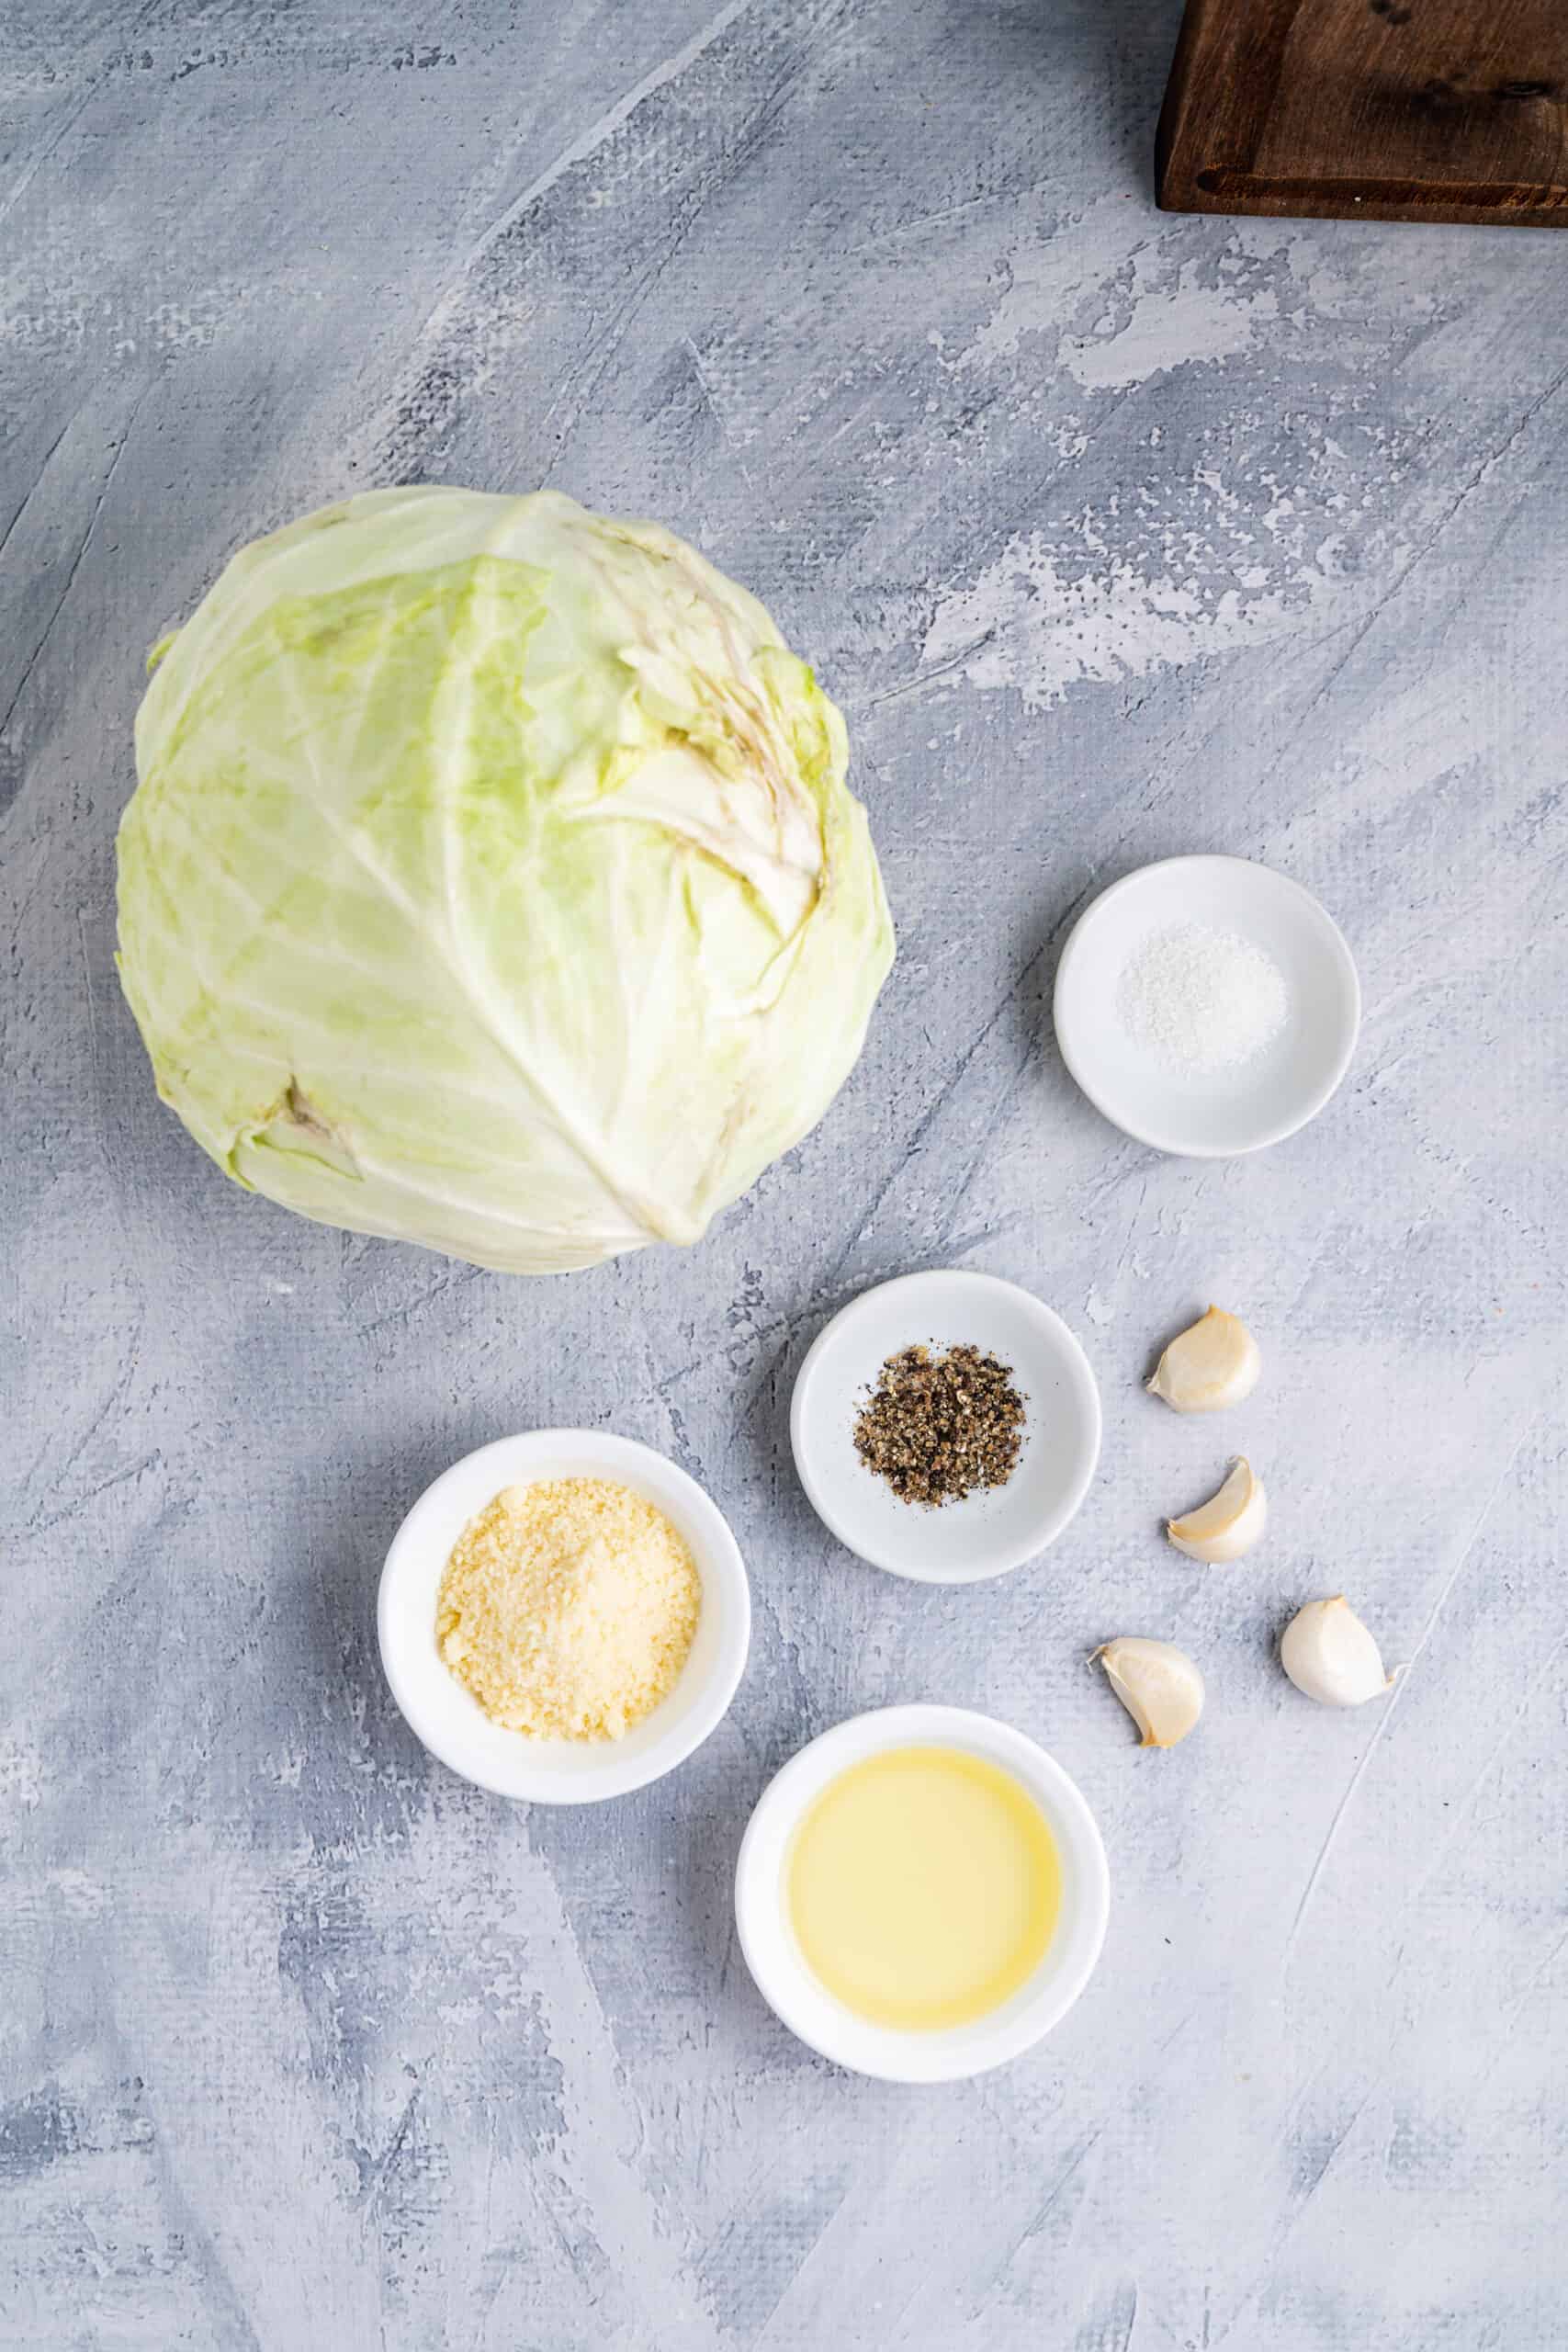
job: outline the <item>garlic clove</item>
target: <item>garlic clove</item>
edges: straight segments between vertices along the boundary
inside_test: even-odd
[[[1256,1340],[1240,1319],[1211,1305],[1205,1316],[1169,1342],[1147,1387],[1179,1412],[1189,1413],[1220,1409],[1244,1401],[1257,1385],[1262,1363]]]
[[[1143,1637],[1119,1637],[1091,1654],[1101,1664],[1113,1690],[1141,1731],[1143,1747],[1170,1747],[1185,1737],[1198,1722],[1204,1702],[1204,1685],[1197,1666],[1184,1653],[1167,1642]]]
[[[1376,1640],[1341,1595],[1306,1604],[1291,1621],[1280,1640],[1280,1662],[1291,1681],[1305,1695],[1322,1704],[1342,1708],[1357,1706],[1387,1691],[1396,1677],[1386,1673]]]
[[[1242,1559],[1261,1538],[1267,1526],[1268,1510],[1264,1483],[1256,1476],[1245,1456],[1237,1459],[1219,1490],[1200,1509],[1166,1523],[1169,1542],[1189,1557],[1209,1564],[1229,1564]]]

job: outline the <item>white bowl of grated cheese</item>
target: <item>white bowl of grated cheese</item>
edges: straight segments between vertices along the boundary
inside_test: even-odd
[[[378,1632],[384,1669],[400,1711],[426,1747],[455,1772],[496,1794],[539,1804],[585,1804],[629,1792],[658,1779],[685,1759],[713,1731],[728,1710],[743,1670],[750,1642],[750,1603],[745,1566],[731,1531],[715,1504],[685,1472],[644,1444],[604,1431],[551,1429],[499,1440],[461,1459],[434,1481],[410,1510],[389,1547],[378,1589]],[[547,1737],[510,1728],[489,1714],[447,1663],[437,1642],[438,1597],[454,1547],[472,1522],[506,1489],[560,1480],[610,1481],[655,1507],[684,1543],[700,1582],[700,1604],[691,1646],[673,1686],[651,1711],[614,1738]]]
[[[1300,885],[1264,865],[1228,855],[1190,855],[1146,865],[1106,889],[1080,916],[1063,950],[1055,981],[1054,1013],[1057,1041],[1069,1071],[1100,1113],[1134,1138],[1168,1153],[1204,1159],[1236,1156],[1263,1148],[1296,1132],[1328,1102],[1348,1068],[1359,1026],[1360,999],[1356,967],[1344,937],[1321,903]]]

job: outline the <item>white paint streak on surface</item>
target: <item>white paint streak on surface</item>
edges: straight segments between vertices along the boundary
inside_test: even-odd
[[[0,1808],[33,1809],[39,1804],[42,1792],[42,1759],[35,1744],[18,1730],[0,1736]]]
[[[973,584],[940,605],[921,648],[922,666],[946,674],[956,667],[969,686],[1014,688],[1030,709],[1048,708],[1076,684],[1135,680],[1200,657],[1267,643],[1312,616],[1321,622],[1333,613],[1335,593],[1323,573],[1309,566],[1295,573],[1288,586],[1204,588],[1165,569],[1146,570],[1139,560],[1107,554],[1066,571],[1057,554],[1033,535],[1011,543]]]
[[[1069,374],[1088,389],[1100,390],[1141,382],[1168,368],[1210,363],[1247,348],[1259,328],[1279,316],[1278,298],[1270,288],[1248,298],[1223,278],[1209,286],[1200,281],[1197,264],[1180,266],[1173,287],[1146,288],[1140,284],[1139,257],[1134,257],[1133,294],[1124,323],[1110,313],[1101,331],[1063,341],[1062,360]]]

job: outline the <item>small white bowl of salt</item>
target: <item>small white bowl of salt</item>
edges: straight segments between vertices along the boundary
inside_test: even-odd
[[[1079,916],[1057,967],[1053,1011],[1058,1044],[1073,1078],[1105,1116],[1136,1139],[1178,1156],[1221,1158],[1253,1152],[1293,1134],[1327,1103],[1348,1068],[1359,1025],[1360,994],[1354,961],[1337,925],[1310,891],[1265,865],[1232,856],[1191,854],[1142,867],[1107,889]]]

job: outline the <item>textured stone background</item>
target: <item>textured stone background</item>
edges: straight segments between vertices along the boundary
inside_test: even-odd
[[[1151,209],[1147,164],[1176,12],[1138,0],[646,0],[557,6],[7,2],[0,28],[0,781],[5,829],[4,1643],[0,1643],[0,2343],[10,2346],[780,2352],[1525,2352],[1565,2340],[1562,1378],[1564,244],[1541,233],[1179,220]],[[903,944],[864,1061],[829,1118],[702,1247],[531,1287],[304,1225],[226,1186],[158,1105],[113,973],[112,851],[143,652],[246,536],[349,488],[419,478],[568,490],[681,528],[768,600],[846,707]],[[782,1758],[847,1712],[921,1695],[986,1705],[1043,1738],[1099,1810],[1116,1882],[1105,1964],[1060,2033],[1003,2075],[922,2095],[851,2079],[796,2047],[751,1991],[730,1930],[728,1876],[746,1809]],[[373,1648],[372,1589],[388,1535],[427,1478],[479,1440],[543,1420],[613,1425],[676,1454],[731,1515],[755,1578],[757,1641],[733,1717],[677,1778],[589,1817],[509,1809],[434,1768],[392,1712]],[[950,1261],[1020,1278],[1062,1309],[1091,1351],[1108,1407],[1103,1469],[1079,1522],[1046,1560],[990,1589],[919,1591],[856,1565],[817,1527],[791,1476],[784,1424],[791,1371],[828,1310],[877,1277]],[[1197,847],[1265,857],[1322,893],[1359,955],[1369,1014],[1352,1080],[1313,1129],[1255,1162],[1183,1166],[1119,1139],[1072,1091],[1047,1029],[1055,948],[1085,898],[1138,862]],[[1290,1607],[1344,1582],[1409,1673],[1391,1703],[1341,1720],[1298,1701],[1269,1657]],[[1214,1294],[1256,1322],[1269,1382],[1223,1431],[1177,1422],[1138,1392],[1153,1345]],[[1210,1716],[1179,1755],[1146,1758],[1083,1653],[1119,1630],[1174,1635],[1210,1673]],[[1245,1570],[1190,1568],[1156,1536],[1241,1441],[1268,1473],[1278,1532]]]

